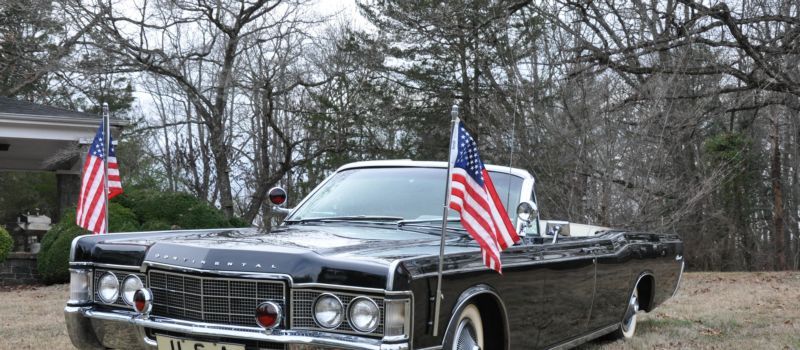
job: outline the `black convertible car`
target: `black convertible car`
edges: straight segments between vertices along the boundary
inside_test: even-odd
[[[64,311],[72,344],[81,349],[235,350],[276,349],[509,349],[567,348],[601,336],[628,338],[634,335],[637,311],[651,311],[677,291],[683,269],[682,242],[677,235],[634,232],[539,219],[532,176],[525,170],[487,166],[506,208],[518,208],[512,219],[524,238],[502,253],[503,275],[484,267],[477,245],[459,224],[455,213],[449,219],[443,269],[442,307],[436,336],[433,330],[442,206],[446,175],[445,162],[377,161],[350,164],[339,169],[290,211],[282,225],[267,233],[254,229],[229,229],[130,233],[79,237],[72,242],[70,298]],[[275,201],[283,201],[280,190],[275,192]]]

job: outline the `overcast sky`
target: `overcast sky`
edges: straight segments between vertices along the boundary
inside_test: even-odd
[[[349,22],[352,27],[365,27],[369,23],[359,13],[355,0],[317,0],[311,6],[312,10],[321,16],[332,16],[329,21],[332,23],[339,21]],[[136,103],[141,110],[141,113],[146,114],[154,112],[153,99],[150,94],[140,89],[138,86],[134,85],[134,96],[136,99]]]

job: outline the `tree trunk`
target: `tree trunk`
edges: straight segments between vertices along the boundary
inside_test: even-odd
[[[222,211],[226,218],[232,218],[234,213],[233,201],[229,171],[229,162],[225,140],[224,128],[222,125],[221,117],[218,124],[208,129],[211,140],[211,150],[214,158],[215,166],[217,189],[219,193],[219,199]]]
[[[782,172],[781,163],[780,140],[780,132],[778,116],[773,116],[772,122],[773,132],[771,139],[772,143],[771,172],[771,177],[773,197],[773,212],[772,217],[773,225],[774,259],[774,266],[776,270],[787,270],[785,249],[783,197],[781,179]]]

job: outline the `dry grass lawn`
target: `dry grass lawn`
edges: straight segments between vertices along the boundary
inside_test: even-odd
[[[683,285],[678,295],[650,314],[641,314],[636,336],[633,340],[626,342],[596,342],[581,346],[582,350],[601,349],[785,349],[800,350],[800,273],[689,273],[684,276]],[[62,312],[63,304],[67,297],[67,285],[20,289],[0,289],[0,349],[22,349],[55,350],[72,348],[65,329]]]
[[[636,336],[630,341],[603,342],[599,341],[582,346],[582,350],[595,349],[724,349],[728,350],[749,349],[785,349],[800,350],[800,272],[786,273],[689,273],[684,276],[681,288],[677,295],[649,314],[640,314]]]

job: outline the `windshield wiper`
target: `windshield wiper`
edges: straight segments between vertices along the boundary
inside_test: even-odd
[[[427,228],[432,229],[440,229],[441,225],[442,219],[411,219],[407,220],[401,220],[397,222],[398,228],[402,228],[404,226],[410,226]],[[459,232],[465,232],[466,230],[460,227],[453,227],[452,225],[448,225],[447,230],[451,231],[450,230]],[[458,218],[451,218],[447,219],[447,223],[454,222],[458,222],[462,221]]]
[[[334,222],[359,221],[367,221],[365,222],[373,221],[380,222],[385,221],[398,222],[403,220],[403,217],[389,216],[358,215],[353,216],[335,216],[325,217],[307,218],[291,220],[287,220],[284,222],[295,223],[320,222]]]
[[[400,226],[418,224],[441,223],[443,219],[408,219],[404,220],[401,220],[397,222],[398,226]],[[447,222],[459,222],[462,221],[458,218],[449,218],[448,217]]]

